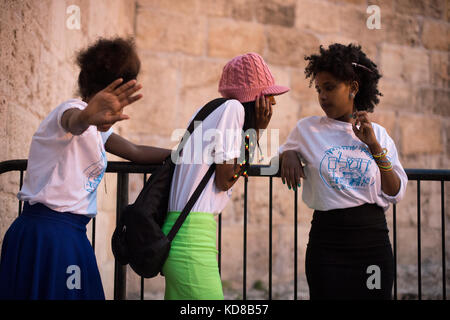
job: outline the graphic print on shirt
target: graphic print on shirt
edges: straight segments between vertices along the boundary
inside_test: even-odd
[[[86,191],[90,193],[94,192],[102,179],[105,171],[106,169],[107,163],[106,154],[104,150],[102,150],[101,153],[101,158],[99,161],[95,162],[89,166],[84,170],[85,178],[86,178],[84,187]]]
[[[337,146],[326,150],[320,163],[319,172],[322,179],[328,187],[340,190],[348,189],[364,189],[375,184],[376,170],[372,169],[376,164],[368,150],[362,146]]]

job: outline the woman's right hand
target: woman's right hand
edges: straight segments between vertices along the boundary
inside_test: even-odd
[[[131,80],[121,86],[123,79],[117,79],[104,89],[95,94],[89,101],[87,107],[82,112],[82,118],[87,125],[94,125],[98,126],[111,125],[118,121],[125,120],[129,118],[127,115],[122,114],[123,108],[140,99],[142,95],[132,95],[142,88],[141,84],[136,84],[136,80]]]
[[[286,182],[289,189],[295,189],[301,186],[300,178],[305,178],[305,173],[304,175],[303,167],[299,158],[296,151],[289,150],[282,153],[280,157],[281,165],[281,178],[284,185]]]

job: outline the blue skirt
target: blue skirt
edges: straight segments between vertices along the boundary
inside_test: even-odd
[[[41,204],[30,205],[25,203],[23,212],[13,223],[6,233],[3,241],[0,262],[0,299],[46,299],[67,300],[90,299],[105,299],[99,271],[93,249],[86,235],[86,226],[91,218],[81,215],[57,212]]]

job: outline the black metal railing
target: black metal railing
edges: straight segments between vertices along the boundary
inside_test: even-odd
[[[421,181],[440,181],[441,185],[441,245],[442,267],[442,299],[446,301],[446,257],[445,234],[445,181],[450,181],[450,170],[410,169],[405,169],[409,180],[417,181],[417,248],[418,256],[417,260],[418,268],[417,274],[418,284],[418,299],[422,300],[421,241]],[[121,211],[128,203],[128,194],[129,174],[143,174],[143,182],[147,180],[147,174],[151,174],[159,166],[145,165],[140,165],[128,162],[109,161],[106,172],[117,174],[116,223],[120,218]],[[248,175],[252,177],[264,177],[269,179],[269,233],[268,237],[269,245],[269,260],[268,299],[272,301],[272,234],[273,218],[272,213],[273,201],[273,178],[279,177],[279,174],[269,175],[261,174],[261,169],[268,167],[256,165],[249,168]],[[244,184],[243,249],[243,300],[247,300],[247,229],[248,225],[247,216],[248,178],[245,178]],[[298,191],[294,189],[294,300],[297,300],[298,282]],[[122,266],[116,262],[114,276],[114,299],[121,300],[126,299],[126,266]],[[0,162],[0,174],[11,171],[20,171],[19,188],[22,187],[24,173],[27,166],[27,160],[12,160]],[[395,275],[394,279],[393,294],[394,299],[398,299],[397,286],[397,206],[393,204],[393,241],[394,269]],[[221,271],[222,225],[221,215],[218,217],[218,254],[219,271]],[[95,250],[95,217],[92,221],[92,245]],[[141,278],[140,299],[144,300],[144,278]],[[19,200],[18,215],[22,210],[22,202]]]

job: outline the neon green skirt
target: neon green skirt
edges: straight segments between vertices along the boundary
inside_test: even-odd
[[[216,242],[216,222],[212,213],[190,212],[185,221],[173,240],[168,258],[163,267],[163,271],[165,278],[165,300],[224,300],[221,281],[218,268]],[[163,227],[163,232],[167,235],[181,212],[169,212]]]

